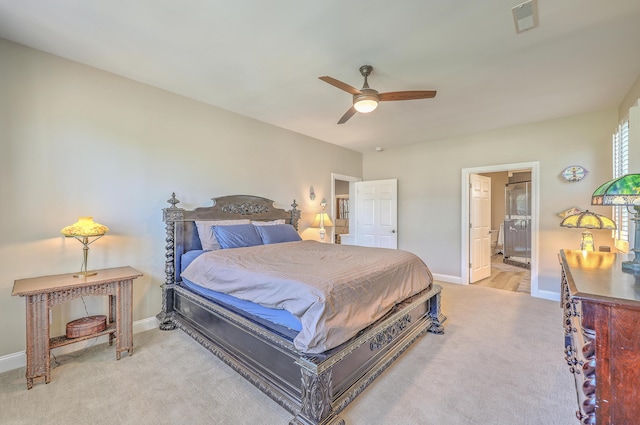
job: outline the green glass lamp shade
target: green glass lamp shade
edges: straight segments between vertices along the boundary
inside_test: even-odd
[[[595,190],[592,196],[592,205],[613,206],[640,206],[640,174],[627,174],[627,175],[607,181]]]
[[[628,174],[623,176],[606,182],[596,189],[592,196],[592,205],[615,206],[633,206],[635,211],[633,219],[635,223],[635,242],[633,250],[635,257],[633,261],[624,261],[622,264],[622,270],[629,273],[640,274],[640,174]]]

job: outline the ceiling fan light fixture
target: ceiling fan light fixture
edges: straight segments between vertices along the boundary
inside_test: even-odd
[[[380,93],[376,90],[370,88],[368,84],[368,76],[372,73],[373,67],[369,65],[364,65],[360,67],[360,72],[364,78],[364,83],[362,88],[358,89],[341,81],[328,76],[319,77],[319,79],[348,93],[352,94],[353,98],[352,105],[342,117],[338,120],[337,124],[343,124],[349,120],[356,112],[363,113],[369,113],[377,109],[379,101],[397,101],[434,98],[436,94],[436,90],[417,90],[401,91]]]
[[[374,111],[378,105],[378,101],[377,96],[373,95],[362,95],[354,99],[354,107],[358,112],[363,113],[368,113]]]

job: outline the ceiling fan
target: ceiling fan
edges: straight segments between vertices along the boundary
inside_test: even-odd
[[[338,124],[343,124],[353,116],[356,112],[365,113],[371,112],[377,108],[379,102],[384,101],[393,101],[423,99],[432,98],[436,96],[436,91],[426,90],[402,91],[381,93],[369,87],[367,78],[373,70],[372,65],[364,65],[359,68],[361,74],[364,78],[364,84],[362,89],[357,89],[345,83],[328,76],[318,77],[323,81],[349,93],[353,95],[353,106],[339,119]]]

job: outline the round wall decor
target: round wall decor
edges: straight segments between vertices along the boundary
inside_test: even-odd
[[[585,168],[581,166],[576,165],[574,166],[570,166],[564,169],[561,174],[567,181],[576,182],[581,180],[585,177],[588,172]]]

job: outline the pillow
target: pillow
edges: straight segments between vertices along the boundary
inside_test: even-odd
[[[277,225],[263,226],[255,226],[255,228],[259,234],[261,239],[264,244],[270,244],[286,242],[300,241],[301,238],[293,226],[289,224],[275,224]]]
[[[206,252],[208,252],[204,250],[193,250],[184,253],[181,258],[181,274],[198,256]]]
[[[220,244],[219,244],[213,231],[213,226],[221,226],[241,224],[250,224],[250,219],[237,219],[235,220],[202,221],[195,221],[202,247],[203,250],[214,250],[221,249]]]
[[[259,227],[249,224],[239,224],[235,225],[214,226],[213,231],[222,249],[225,249],[247,247],[263,244],[260,236],[256,230]]]
[[[285,224],[285,220],[283,219],[275,219],[277,220],[267,221],[251,221],[251,224],[258,226],[265,226],[272,225]]]

